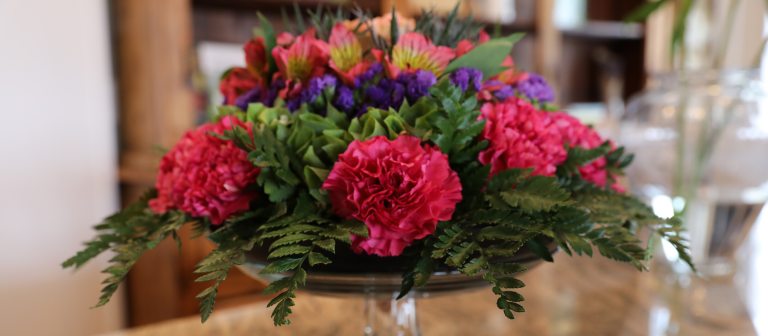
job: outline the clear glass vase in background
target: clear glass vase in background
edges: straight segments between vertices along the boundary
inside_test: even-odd
[[[645,197],[660,216],[678,215],[687,227],[691,253],[699,273],[694,275],[669,245],[661,244],[652,270],[659,283],[659,311],[665,313],[649,316],[656,335],[697,335],[701,332],[680,329],[687,325],[716,325],[728,334],[730,323],[755,312],[755,307],[748,309],[745,301],[751,301],[745,285],[753,281],[740,262],[755,258],[745,243],[761,211],[768,216],[765,204],[768,198],[768,91],[758,69],[765,58],[767,3],[756,0],[696,0],[692,1],[668,1],[652,10],[646,22],[646,70],[651,74],[646,90],[631,100],[622,118],[616,139],[637,156],[627,172],[632,192]]]
[[[646,198],[658,215],[666,217],[678,214],[686,227],[692,257],[699,274],[693,274],[674,249],[664,241],[657,255],[662,257],[655,272],[664,285],[664,308],[678,318],[652,322],[660,325],[667,335],[681,335],[689,333],[680,329],[683,320],[692,320],[694,324],[719,325],[727,330],[730,323],[748,314],[743,293],[736,279],[740,269],[737,254],[768,199],[768,91],[757,70],[735,70],[731,71],[700,71],[654,76],[647,90],[631,100],[621,123],[618,141],[637,156],[627,171],[628,181],[632,192]]]
[[[768,91],[757,70],[733,70],[729,71],[702,71],[667,74],[653,77],[648,89],[630,102],[622,121],[619,141],[637,156],[627,172],[632,190],[647,199],[658,214],[664,216],[679,215],[687,226],[692,256],[702,277],[732,276],[735,271],[735,252],[744,240],[768,198]],[[663,248],[664,255],[678,272],[687,272],[673,249]]]

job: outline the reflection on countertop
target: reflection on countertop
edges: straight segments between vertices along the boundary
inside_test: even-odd
[[[554,264],[545,263],[520,277],[528,284],[521,292],[526,298],[525,305],[527,312],[517,315],[517,320],[507,320],[495,305],[495,296],[488,290],[479,290],[419,300],[419,317],[424,335],[691,335],[743,336],[757,335],[751,320],[759,321],[755,315],[751,317],[742,298],[746,297],[753,312],[758,313],[756,301],[767,302],[754,296],[767,291],[761,286],[745,285],[747,292],[727,286],[709,287],[707,302],[700,300],[701,287],[694,284],[686,289],[676,286],[662,267],[654,267],[651,272],[639,273],[632,267],[601,258],[571,257],[559,252]],[[185,335],[361,335],[363,329],[362,300],[354,297],[341,298],[317,296],[301,292],[295,306],[292,326],[274,328],[264,301],[235,308],[217,311],[206,324],[201,325],[197,316],[109,334],[115,336]],[[755,230],[764,230],[766,224]],[[754,272],[744,272],[752,277]],[[754,261],[746,265],[758,265]]]

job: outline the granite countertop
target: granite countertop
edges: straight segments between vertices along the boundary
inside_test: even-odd
[[[691,335],[743,336],[756,335],[745,306],[734,289],[725,287],[718,289],[715,302],[703,303],[697,301],[697,288],[686,290],[665,284],[668,277],[660,271],[641,273],[631,267],[601,258],[569,257],[563,253],[558,253],[554,264],[545,263],[521,276],[528,286],[520,291],[526,298],[524,305],[527,312],[518,315],[514,321],[507,320],[495,305],[496,299],[489,289],[484,289],[423,299],[418,302],[420,323],[423,335],[660,335],[664,334]],[[110,336],[190,335],[363,335],[363,299],[352,297],[341,298],[317,296],[309,293],[299,293],[290,327],[273,327],[265,301],[214,312],[209,321],[201,325],[198,317],[183,318],[149,326],[115,332]]]

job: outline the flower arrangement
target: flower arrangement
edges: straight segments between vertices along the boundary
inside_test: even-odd
[[[219,245],[198,265],[199,281],[211,281],[211,286],[199,294],[203,322],[211,315],[218,288],[231,268],[244,262],[251,250],[264,250],[268,263],[262,272],[285,275],[265,288],[265,293],[278,295],[269,303],[276,326],[288,323],[296,292],[307,280],[307,272],[338,262],[337,251],[387,258],[405,257],[401,296],[426,283],[436,267],[485,278],[499,297],[497,304],[508,318],[523,310],[517,289],[524,285],[514,276],[525,268],[509,260],[524,247],[546,261],[553,261],[547,243],[555,243],[567,254],[592,255],[594,249],[606,257],[631,264],[643,271],[651,253],[638,236],[640,229],[669,241],[687,261],[686,246],[678,220],[657,218],[647,206],[626,193],[617,178],[633,157],[551,103],[554,93],[542,77],[516,68],[509,53],[521,34],[492,38],[470,19],[459,19],[455,11],[443,21],[427,11],[416,21],[392,14],[383,17],[348,20],[345,13],[312,12],[309,27],[298,17],[293,31],[276,34],[263,16],[258,35],[244,45],[245,65],[225,72],[219,86],[225,100],[212,121],[190,131],[162,158],[155,188],[139,201],[96,225],[98,235],[62,266],[76,268],[105,251],[114,252],[98,305],[106,304],[139,256],[188,224]]]

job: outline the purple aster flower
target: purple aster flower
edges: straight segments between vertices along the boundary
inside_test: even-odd
[[[365,72],[356,78],[355,77],[354,84],[355,88],[359,88],[361,86],[365,83],[371,81],[372,79],[383,71],[383,67],[381,63],[373,63]]]
[[[286,105],[292,112],[299,108],[305,103],[314,103],[322,94],[325,89],[335,87],[337,82],[336,78],[331,75],[326,75],[322,76],[316,77],[310,79],[306,88],[303,89],[296,97],[290,98],[286,101]]]
[[[499,100],[502,101],[514,96],[515,92],[511,85],[503,85],[502,87],[494,92],[493,93],[494,97]]]
[[[334,101],[334,106],[346,112],[351,111],[355,104],[354,96],[353,92],[348,86],[342,86],[338,88],[336,97]]]
[[[530,99],[542,102],[550,102],[554,100],[554,93],[544,78],[537,74],[529,73],[528,78],[517,83],[517,90]]]
[[[388,86],[388,79],[384,79],[376,85],[370,86],[365,89],[365,97],[376,106],[387,105],[390,101],[388,93],[385,91]]]
[[[250,103],[259,102],[261,97],[262,91],[259,87],[256,87],[242,94],[236,98],[235,103],[236,106],[245,111]]]
[[[429,94],[429,90],[436,82],[436,78],[432,72],[423,70],[419,70],[413,73],[403,73],[398,76],[398,82],[405,86],[405,94],[409,102],[414,102],[424,96]],[[394,107],[400,106],[398,105]]]
[[[362,103],[357,110],[356,115],[355,113],[354,117],[359,117],[366,113],[367,112],[369,107],[371,107],[369,103]]]
[[[391,81],[391,99],[390,103],[381,107],[381,108],[398,107],[402,104],[405,97],[405,86],[401,83],[395,81]]]
[[[453,84],[459,87],[462,91],[466,91],[468,88],[472,87],[475,91],[479,91],[481,89],[483,76],[482,72],[476,69],[470,68],[460,68],[450,74],[450,79]]]
[[[285,81],[279,78],[274,80],[271,84],[267,93],[263,100],[263,103],[268,106],[274,106],[275,101],[277,98],[280,90],[284,89],[286,85]]]
[[[381,108],[382,109],[402,104],[404,97],[405,88],[402,83],[386,78],[382,78],[376,83],[365,88],[365,99],[372,107]]]

